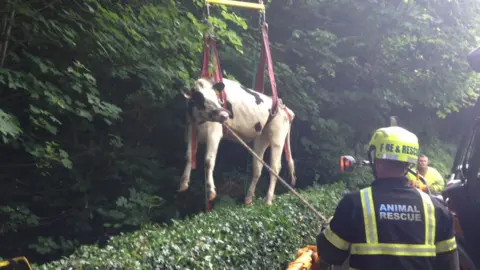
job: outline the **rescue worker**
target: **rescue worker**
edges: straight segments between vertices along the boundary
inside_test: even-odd
[[[439,172],[435,168],[428,166],[428,156],[421,154],[418,158],[418,166],[417,175],[414,175],[408,172],[407,176],[410,180],[409,184],[418,188],[426,192],[426,187],[419,178],[418,174],[422,175],[426,181],[432,193],[441,193],[445,187],[445,182],[443,178]]]
[[[344,196],[338,204],[333,217],[328,225],[317,237],[317,248],[320,259],[323,263],[334,265],[341,265],[350,256],[350,269],[371,270],[416,270],[455,270],[459,269],[457,250],[452,217],[449,211],[438,201],[432,198],[426,193],[408,185],[408,180],[404,175],[410,163],[415,164],[417,160],[417,153],[419,148],[418,139],[414,134],[403,128],[396,126],[377,129],[370,140],[368,155],[375,179],[370,186],[359,191],[350,193]]]

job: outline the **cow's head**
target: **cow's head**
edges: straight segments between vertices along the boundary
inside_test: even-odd
[[[207,121],[218,122],[222,123],[229,119],[229,112],[223,108],[219,98],[220,95],[224,89],[225,85],[221,82],[214,84],[211,80],[207,79],[200,79],[195,82],[195,87],[188,93],[183,93],[186,99],[190,101],[191,105],[196,108],[195,116],[198,120],[203,121]]]

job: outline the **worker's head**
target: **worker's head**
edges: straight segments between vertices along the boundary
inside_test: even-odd
[[[426,155],[422,154],[418,156],[418,169],[424,170],[425,169],[428,167],[428,157]]]
[[[394,126],[377,129],[374,133],[370,141],[368,155],[376,178],[398,177],[403,176],[410,165],[417,163],[417,156],[419,145],[417,136],[411,132],[401,127]]]

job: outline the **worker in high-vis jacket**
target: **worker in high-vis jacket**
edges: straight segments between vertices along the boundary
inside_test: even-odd
[[[426,192],[426,185],[421,182],[419,175],[423,176],[426,181],[429,188],[431,192],[436,193],[441,193],[445,187],[445,182],[442,176],[435,168],[428,166],[428,157],[422,154],[418,156],[418,168],[415,175],[410,173],[406,174],[410,181],[409,183]]]
[[[404,176],[408,166],[417,162],[417,154],[419,147],[417,136],[406,129],[396,126],[377,129],[370,140],[368,155],[375,179],[370,186],[358,191],[345,195],[338,204],[333,217],[328,225],[317,237],[317,248],[318,255],[323,263],[334,265],[341,265],[350,254],[350,269],[371,270],[415,270],[459,270],[457,248],[454,234],[453,221],[451,214],[440,202],[414,187],[408,185],[408,179]]]

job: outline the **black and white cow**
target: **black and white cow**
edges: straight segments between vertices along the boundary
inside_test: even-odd
[[[290,140],[290,132],[291,124],[295,116],[294,112],[280,102],[277,112],[270,120],[270,110],[272,106],[272,98],[248,88],[235,81],[223,78],[223,82],[214,84],[212,79],[202,78],[196,81],[194,89],[184,95],[188,101],[188,125],[186,135],[188,146],[186,156],[187,163],[181,181],[179,191],[184,191],[188,189],[192,164],[192,146],[196,149],[196,143],[206,143],[205,166],[205,174],[210,201],[216,197],[216,191],[213,178],[213,174],[218,147],[222,138],[235,141],[235,137],[228,133],[224,134],[222,125],[225,121],[246,143],[253,141],[253,149],[258,156],[263,158],[266,149],[271,145],[271,156],[270,167],[278,174],[281,168],[282,153],[285,145],[286,156],[292,185],[296,185],[294,162],[291,155]],[[256,185],[261,175],[263,164],[253,157],[253,174],[251,183],[245,199],[245,204],[251,204],[255,191]],[[270,183],[267,195],[265,199],[265,204],[271,204],[273,200],[277,178],[270,173]],[[226,109],[222,107],[225,103],[218,97],[222,94],[226,95]],[[196,140],[192,143],[192,128],[196,128]]]

